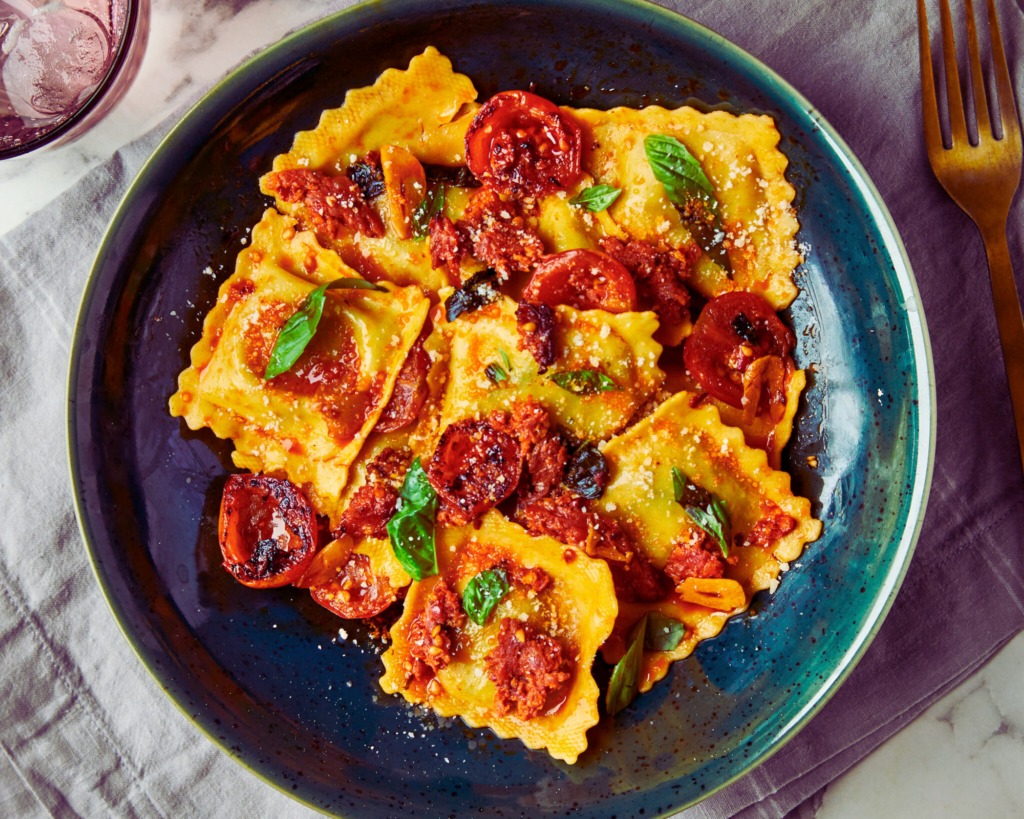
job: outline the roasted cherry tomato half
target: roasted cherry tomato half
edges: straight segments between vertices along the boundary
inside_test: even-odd
[[[519,442],[512,436],[498,430],[487,422],[467,419],[451,424],[443,433],[434,454],[425,469],[428,480],[441,499],[456,525],[470,522],[509,496],[518,486],[523,465]]]
[[[493,96],[479,111],[468,129],[465,140],[468,165],[471,172],[486,185],[504,194],[542,196],[571,186],[579,179],[582,137],[578,124],[551,102],[534,94],[522,91],[506,91]]]
[[[418,416],[428,395],[427,377],[431,363],[430,355],[424,350],[422,337],[410,350],[398,374],[388,403],[380,415],[375,428],[379,432],[390,432],[403,428],[414,421]]]
[[[311,595],[317,603],[346,619],[361,619],[373,617],[388,608],[397,598],[397,592],[386,577],[377,575],[373,572],[370,559],[367,555],[356,553],[351,555],[335,578],[310,588]]]
[[[580,310],[601,309],[614,314],[638,309],[635,283],[627,268],[608,254],[596,250],[576,249],[547,256],[541,261],[523,292],[524,299],[554,306],[562,303]]]
[[[756,360],[769,355],[776,356],[787,363],[787,371],[792,368],[790,354],[795,345],[795,335],[777,316],[771,306],[760,296],[744,292],[729,292],[709,301],[702,311],[684,347],[684,362],[687,370],[710,395],[736,408],[742,408],[744,371]]]
[[[317,553],[317,522],[315,514],[304,494],[291,482],[262,475],[231,475],[224,488],[219,519],[219,540],[225,568],[240,582],[253,588],[269,588],[287,585],[300,578]]]

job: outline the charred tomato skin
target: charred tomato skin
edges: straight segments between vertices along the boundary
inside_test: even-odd
[[[522,470],[522,456],[518,440],[509,434],[500,431],[486,421],[465,419],[451,424],[443,433],[434,454],[425,469],[428,480],[445,506],[453,510],[466,522],[474,520],[509,496],[518,486]]]
[[[550,255],[542,260],[523,292],[523,298],[554,306],[561,304],[582,310],[601,309],[614,314],[637,310],[637,296],[635,283],[627,268],[608,254],[591,249],[574,249]]]
[[[579,125],[552,102],[529,92],[514,90],[501,92],[487,101],[479,111],[467,131],[465,142],[468,165],[474,176],[499,193],[515,196],[541,196],[571,187],[581,176],[582,134]]]
[[[743,389],[742,374],[752,362],[767,355],[778,356],[792,368],[790,355],[795,345],[795,334],[778,317],[770,305],[758,295],[741,291],[735,291],[718,296],[707,303],[685,343],[683,353],[686,369],[711,396],[737,408],[742,408]]]
[[[231,475],[224,487],[219,518],[218,533],[224,567],[242,584],[255,588],[269,588],[285,586],[299,579],[314,558],[318,545],[318,525],[315,513],[304,494],[290,481],[262,475]]]

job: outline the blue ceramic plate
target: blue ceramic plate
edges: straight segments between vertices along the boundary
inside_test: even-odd
[[[70,368],[68,439],[79,518],[96,575],[130,643],[173,701],[223,750],[271,784],[325,812],[362,819],[411,812],[426,817],[658,816],[696,802],[763,761],[798,731],[836,689],[866,648],[900,585],[917,537],[929,485],[935,418],[930,356],[921,305],[902,244],[875,189],[842,141],[806,100],[759,62],[708,30],[655,6],[618,0],[525,0],[512,4],[387,0],[354,8],[311,26],[259,54],[216,86],[165,139],[128,192],[100,249],[82,305]],[[314,127],[322,109],[339,105],[347,88],[369,85],[386,67],[403,67],[431,43],[472,79],[483,96],[535,82],[540,95],[579,106],[682,104],[690,98],[772,115],[782,133],[809,258],[797,277],[803,292],[791,309],[801,366],[815,365],[788,457],[796,491],[811,498],[825,530],[771,597],[765,595],[615,720],[606,718],[589,733],[590,749],[571,767],[482,731],[420,715],[378,689],[381,661],[361,626],[345,622],[349,640],[335,640],[341,622],[295,588],[258,592],[240,586],[221,569],[214,527],[221,488],[230,468],[230,446],[167,415],[167,402],[217,291],[266,204],[255,181],[298,130]]]

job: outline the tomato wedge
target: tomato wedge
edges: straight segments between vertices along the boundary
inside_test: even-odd
[[[390,399],[378,419],[375,430],[384,433],[401,429],[416,420],[428,394],[427,376],[431,365],[431,358],[424,348],[422,336],[410,350],[397,376]]]
[[[789,354],[795,346],[795,337],[792,330],[785,326],[768,303],[761,296],[739,291],[724,294],[708,302],[702,311],[692,333],[686,341],[683,352],[686,369],[710,395],[736,408],[743,408],[744,374],[753,362],[766,356],[775,356],[784,362],[787,375],[794,368]]]
[[[582,137],[578,124],[551,102],[532,93],[521,91],[505,91],[494,96],[480,109],[467,131],[465,142],[469,170],[483,183],[504,194],[516,196],[541,196],[572,186],[580,177]]]
[[[434,454],[425,469],[428,480],[444,504],[444,508],[454,525],[462,525],[473,520],[509,496],[518,486],[522,468],[522,460],[519,441],[512,436],[498,430],[488,422],[465,419],[452,424],[443,433]]]
[[[255,588],[271,588],[290,584],[303,574],[317,552],[317,523],[315,514],[304,494],[290,481],[259,475],[231,475],[223,491],[218,530],[224,567],[242,584]]]
[[[627,268],[608,254],[591,249],[575,249],[547,256],[541,261],[523,292],[524,299],[554,306],[562,303],[580,310],[601,309],[614,314],[637,310],[637,299],[635,283]]]
[[[397,591],[391,585],[387,577],[374,574],[369,556],[359,553],[353,553],[334,578],[310,588],[311,595],[316,602],[345,619],[361,619],[373,617],[388,608],[397,598]]]

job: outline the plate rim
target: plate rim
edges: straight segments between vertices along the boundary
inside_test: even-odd
[[[674,10],[647,0],[573,0],[611,13],[628,15],[649,14],[658,18],[660,29],[671,34],[687,28],[748,73],[766,82],[805,112],[813,121],[864,202],[869,216],[881,233],[908,319],[918,390],[919,433],[916,447],[908,450],[917,457],[907,515],[913,526],[905,526],[886,577],[855,638],[816,694],[780,731],[770,747],[752,757],[721,782],[707,788],[700,796],[659,815],[665,819],[715,795],[766,762],[790,742],[839,690],[875,639],[904,581],[924,523],[933,475],[937,424],[937,403],[934,364],[924,308],[908,254],[888,208],[860,160],[818,109],[788,81],[746,50],[706,26]],[[221,739],[170,690],[153,664],[149,663],[125,613],[105,581],[101,563],[93,549],[84,504],[77,453],[75,386],[83,353],[84,324],[98,287],[98,271],[111,249],[117,230],[138,190],[143,190],[164,150],[183,137],[191,121],[211,105],[214,99],[240,83],[251,87],[252,79],[244,76],[255,66],[306,38],[313,31],[366,16],[371,23],[386,20],[389,7],[411,5],[410,0],[362,0],[356,4],[310,21],[242,60],[205,91],[158,142],[139,169],[117,205],[93,259],[76,315],[66,380],[66,440],[68,465],[76,520],[92,573],[121,633],[154,682],[181,714],[223,753],[249,773],[294,800],[321,813],[325,810],[272,778],[229,747],[229,738]],[[519,0],[522,5],[551,5],[556,3]]]

